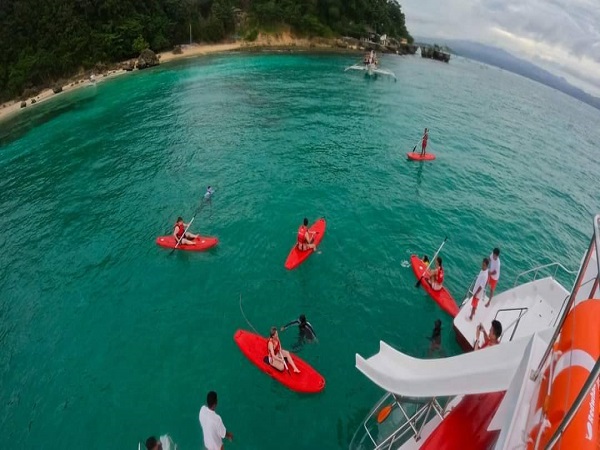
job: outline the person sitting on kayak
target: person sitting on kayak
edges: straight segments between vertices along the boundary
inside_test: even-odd
[[[431,287],[434,291],[439,291],[443,288],[444,274],[444,270],[442,264],[442,259],[439,255],[435,260],[436,267],[430,271],[429,270],[429,275],[428,280]]]
[[[422,139],[422,145],[421,156],[425,156],[426,152],[426,149],[428,141],[428,128],[425,128],[424,133]]]
[[[477,328],[474,350],[482,349],[486,347],[497,345],[502,334],[502,327],[501,323],[497,320],[493,320],[489,332],[489,334],[485,332],[485,330],[482,324],[479,324]],[[484,342],[480,345],[479,338],[481,333],[483,333]]]
[[[178,217],[174,229],[173,235],[178,243],[186,245],[194,245],[194,240],[199,236],[185,231],[189,224],[184,223],[182,217]]]
[[[296,374],[301,372],[296,366],[289,352],[281,348],[281,344],[277,332],[277,327],[271,327],[270,336],[267,347],[269,364],[279,371],[284,371],[288,363]]]
[[[423,265],[424,263],[425,268],[429,268],[430,264],[430,263],[429,259],[427,255],[424,255],[422,259]]]
[[[298,228],[297,242],[298,250],[305,251],[310,249],[315,250],[316,246],[313,242],[316,232],[310,232],[308,229],[308,219],[304,217],[303,224]]]
[[[285,325],[281,327],[281,331],[284,331],[291,326],[298,325],[300,336],[300,338],[309,341],[316,339],[316,333],[313,328],[311,324],[307,321],[305,315],[301,314],[298,319],[292,321]]]

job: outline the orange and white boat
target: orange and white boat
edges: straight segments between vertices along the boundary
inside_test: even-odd
[[[513,336],[494,346],[448,358],[424,360],[410,357],[381,341],[379,353],[366,359],[356,354],[356,367],[387,393],[374,407],[356,432],[350,446],[352,450],[382,449],[397,450],[433,449],[438,450],[538,450],[542,449],[583,450],[599,448],[600,380],[600,214],[594,218],[594,233],[589,247],[582,261],[573,288],[551,323],[540,321],[538,328],[531,327],[529,335]]]

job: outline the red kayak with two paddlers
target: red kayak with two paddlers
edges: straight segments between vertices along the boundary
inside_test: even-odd
[[[415,255],[411,255],[410,261],[414,273],[418,280],[422,280],[420,284],[433,300],[447,313],[452,317],[454,317],[459,313],[459,308],[456,302],[447,289],[444,287],[437,291],[433,289],[426,278],[427,267],[419,257]]]

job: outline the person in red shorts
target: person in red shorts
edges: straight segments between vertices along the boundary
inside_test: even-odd
[[[471,302],[472,310],[470,316],[467,320],[472,320],[475,314],[479,301],[485,294],[485,290],[489,276],[488,266],[489,266],[489,258],[484,258],[482,262],[481,270],[475,282],[473,290],[473,296]]]
[[[499,256],[500,252],[499,248],[494,248],[492,253],[490,256],[490,260],[489,275],[488,284],[490,288],[490,292],[488,300],[485,306],[487,307],[489,306],[496,288],[497,283],[499,279],[500,273],[500,268],[501,264]]]
[[[426,149],[428,141],[428,128],[425,128],[424,133],[422,139],[422,145],[421,156],[424,156],[426,152]]]

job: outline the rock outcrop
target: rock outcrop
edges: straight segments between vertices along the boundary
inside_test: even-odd
[[[54,85],[52,89],[54,93],[55,94],[59,93],[63,91],[63,85],[60,83],[58,83]]]
[[[22,101],[20,105],[20,108],[25,108],[27,105],[26,101]]]
[[[137,61],[137,66],[140,70],[158,65],[159,65],[159,59],[153,51],[149,49],[144,49],[141,53]]]

